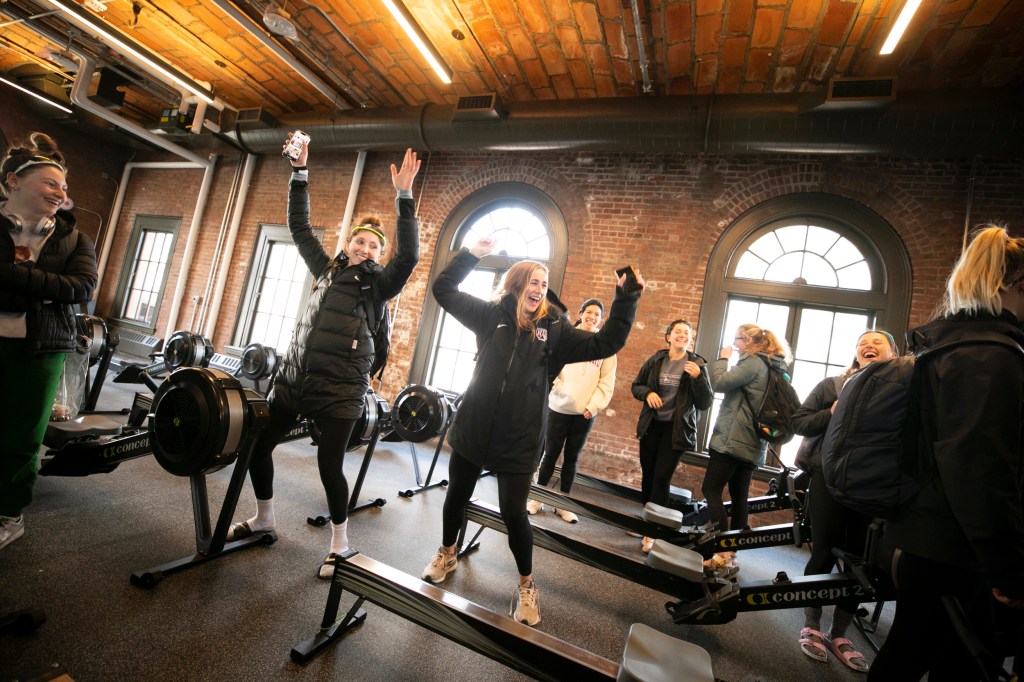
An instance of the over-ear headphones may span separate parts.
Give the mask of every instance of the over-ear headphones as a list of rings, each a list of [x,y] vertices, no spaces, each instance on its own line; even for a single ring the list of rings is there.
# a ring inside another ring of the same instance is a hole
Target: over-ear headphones
[[[56,220],[54,216],[43,216],[30,230],[38,235],[44,236],[50,233],[56,225]],[[25,226],[25,222],[19,215],[5,211],[3,215],[9,219],[12,225],[10,231],[14,233],[21,232]]]

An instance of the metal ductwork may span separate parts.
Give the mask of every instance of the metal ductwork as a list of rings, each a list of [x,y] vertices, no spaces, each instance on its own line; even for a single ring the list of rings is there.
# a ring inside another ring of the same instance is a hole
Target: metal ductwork
[[[237,130],[232,134],[241,147],[254,153],[279,153],[287,132],[297,127],[311,134],[318,151],[400,151],[406,148],[444,152],[501,151],[586,151],[666,153],[751,154],[785,153],[873,155],[937,158],[1024,156],[1024,96],[1007,91],[979,90],[975,91],[904,93],[884,111],[865,111],[859,108],[814,110],[822,101],[821,94],[642,97],[520,102],[509,106],[507,117],[468,121],[455,120],[458,105],[384,108],[342,112],[329,119],[290,119],[277,129]]]

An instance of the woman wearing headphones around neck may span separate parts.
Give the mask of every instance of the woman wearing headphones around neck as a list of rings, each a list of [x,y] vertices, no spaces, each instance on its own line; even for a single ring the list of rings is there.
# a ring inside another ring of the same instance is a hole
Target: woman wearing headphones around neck
[[[27,142],[10,147],[0,164],[0,190],[7,201],[0,203],[0,549],[24,534],[23,511],[31,502],[38,466],[37,458],[63,368],[66,353],[75,349],[76,329],[73,305],[89,301],[98,280],[94,242],[75,228],[75,216],[61,208],[67,198],[66,164],[54,141],[42,133],[33,133]]]

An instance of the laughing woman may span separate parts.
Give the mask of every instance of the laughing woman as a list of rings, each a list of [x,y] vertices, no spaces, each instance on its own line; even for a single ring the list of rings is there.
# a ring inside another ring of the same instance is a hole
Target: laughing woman
[[[36,132],[26,144],[13,146],[0,163],[0,187],[6,200],[0,204],[0,549],[24,534],[23,510],[30,504],[37,475],[37,455],[44,435],[67,352],[75,348],[76,331],[73,304],[89,302],[98,278],[93,240],[76,230],[74,216],[61,208],[67,197],[65,160],[52,139]]]
[[[533,537],[526,508],[532,477],[540,459],[547,418],[547,401],[551,380],[566,364],[610,357],[623,347],[634,319],[637,303],[645,282],[636,272],[636,287],[624,291],[625,275],[619,279],[610,314],[602,328],[595,333],[578,330],[565,322],[547,300],[548,269],[532,261],[517,262],[504,276],[500,299],[493,304],[458,290],[459,285],[495,246],[492,237],[483,237],[470,249],[463,248],[435,281],[432,291],[440,306],[476,335],[480,356],[449,434],[452,451],[449,463],[449,482],[443,509],[442,544],[421,575],[423,579],[440,584],[457,566],[455,544],[479,475],[486,468],[497,475],[499,505],[519,575],[509,613],[518,621],[535,626],[540,620],[537,591],[532,576]]]

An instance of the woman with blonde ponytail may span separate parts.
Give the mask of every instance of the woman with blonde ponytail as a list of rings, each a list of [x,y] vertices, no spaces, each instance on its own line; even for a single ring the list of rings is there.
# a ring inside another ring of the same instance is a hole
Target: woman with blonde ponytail
[[[927,672],[930,680],[978,680],[978,659],[971,656],[954,630],[944,602],[954,598],[966,614],[969,628],[1001,664],[1005,652],[999,651],[992,611],[996,601],[1015,609],[1024,609],[1024,400],[1024,239],[1011,237],[1003,227],[988,226],[976,232],[951,273],[938,318],[908,335],[909,349],[916,354],[930,350],[915,366],[915,382],[919,381],[916,458],[907,466],[922,487],[885,526],[886,542],[899,549],[896,612],[886,642],[871,667],[868,680],[918,680]],[[986,680],[998,677],[998,663],[994,663]],[[1024,657],[1017,655],[1014,664],[1020,669]]]

